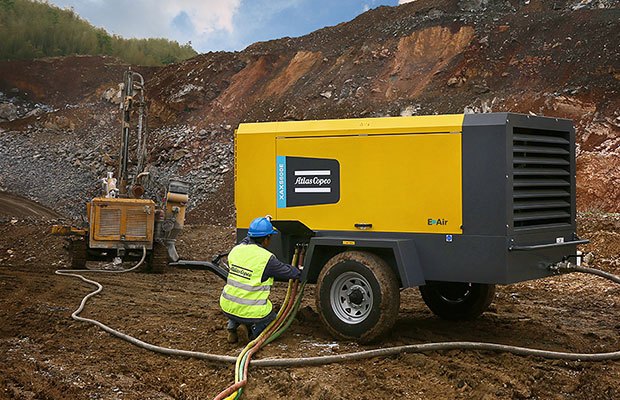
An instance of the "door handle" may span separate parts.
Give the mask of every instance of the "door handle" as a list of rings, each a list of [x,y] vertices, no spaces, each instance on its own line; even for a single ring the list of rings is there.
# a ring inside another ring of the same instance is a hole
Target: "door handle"
[[[362,230],[367,230],[372,228],[372,223],[356,223],[354,224],[355,228]]]

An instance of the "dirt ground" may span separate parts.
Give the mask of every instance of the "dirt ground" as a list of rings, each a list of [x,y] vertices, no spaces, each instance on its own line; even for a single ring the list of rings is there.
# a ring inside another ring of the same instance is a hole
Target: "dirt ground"
[[[528,113],[574,119],[577,133],[577,210],[620,211],[620,98],[619,7],[612,1],[545,0],[521,1],[417,0],[398,7],[379,7],[354,20],[304,36],[254,44],[241,52],[207,53],[182,63],[159,68],[136,69],[146,77],[149,100],[149,129],[153,134],[152,165],[167,177],[176,172],[191,182],[202,191],[177,247],[184,258],[207,259],[233,246],[233,130],[242,122],[504,111]],[[70,314],[93,288],[76,279],[54,275],[56,269],[69,267],[64,240],[47,234],[57,212],[0,191],[0,399],[210,399],[233,381],[233,366],[151,353],[115,338],[91,325],[71,320]],[[95,187],[92,183],[117,162],[118,105],[105,95],[116,87],[127,65],[109,57],[70,57],[32,61],[0,62],[0,91],[16,103],[44,113],[0,123],[0,190],[9,189],[61,211],[81,209]],[[252,368],[245,398],[354,399],[620,399],[620,362],[565,362],[487,352],[451,351],[414,354],[309,368]],[[500,287],[491,309],[475,321],[457,323],[440,320],[427,309],[415,288],[402,291],[398,323],[379,345],[365,346],[332,340],[315,312],[313,286],[309,287],[298,319],[283,336],[260,352],[256,358],[326,355],[387,346],[461,340],[481,341],[572,352],[600,352],[620,350],[620,287],[599,278],[577,274]],[[235,356],[241,347],[225,343],[224,319],[216,303],[224,282],[209,272],[172,269],[164,275],[133,273],[111,276],[86,274],[104,285],[104,292],[89,301],[82,316],[95,318],[119,330],[157,345]],[[620,214],[580,213],[580,235],[593,243],[580,249],[596,256],[589,265],[620,275]],[[276,303],[284,297],[285,284],[275,287]]]
[[[63,240],[46,233],[51,222],[41,217],[31,218],[11,217],[11,208],[3,207],[0,216],[0,370],[0,399],[210,399],[233,381],[233,367],[193,359],[165,356],[143,350],[109,335],[95,326],[71,320],[70,314],[93,288],[75,279],[54,275],[54,270],[69,266]],[[451,351],[407,355],[307,368],[250,368],[250,380],[244,398],[371,399],[403,398],[412,399],[620,399],[620,362],[564,362],[489,352]],[[461,340],[481,341],[574,352],[599,352],[620,350],[620,287],[596,277],[573,274],[498,288],[497,298],[489,311],[475,321],[454,323],[440,320],[429,312],[415,289],[404,289],[398,322],[381,344],[366,346],[332,340],[319,321],[313,301],[313,286],[306,294],[299,317],[287,333],[261,351],[256,358],[310,356],[349,352],[382,346]],[[241,347],[225,343],[224,318],[218,310],[217,301],[223,282],[210,272],[173,269],[163,275],[132,273],[118,275],[86,274],[104,285],[104,291],[87,303],[83,316],[97,319],[119,330],[156,345],[236,356]],[[597,254],[591,265],[620,274],[620,215],[584,214],[580,216],[581,235],[593,241],[583,250]],[[178,247],[181,255],[202,260],[229,248],[233,242],[233,228],[204,225],[187,228]],[[286,288],[283,283],[275,287],[276,303],[282,299]],[[98,268],[97,263],[89,263],[90,268]]]

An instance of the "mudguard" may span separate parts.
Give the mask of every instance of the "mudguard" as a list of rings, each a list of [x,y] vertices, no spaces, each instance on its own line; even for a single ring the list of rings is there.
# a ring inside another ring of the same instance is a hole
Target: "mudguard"
[[[311,237],[307,250],[301,280],[315,284],[322,268],[329,259],[337,254],[348,250],[367,251],[379,255],[391,266],[399,279],[401,288],[413,287],[425,284],[425,280],[414,240],[395,238],[372,238],[364,239],[339,236],[329,236],[325,237]]]

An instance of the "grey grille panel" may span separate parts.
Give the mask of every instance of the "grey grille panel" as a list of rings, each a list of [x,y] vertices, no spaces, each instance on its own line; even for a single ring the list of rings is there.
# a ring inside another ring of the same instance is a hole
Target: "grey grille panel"
[[[542,175],[547,176],[569,176],[570,172],[564,169],[556,168],[531,168],[523,167],[518,170],[514,171],[514,175],[517,176],[527,175],[534,176]]]
[[[519,146],[515,145],[513,148],[513,152],[525,152],[530,153],[549,154],[553,154],[568,155],[570,152],[566,149],[560,148],[556,148],[545,146],[546,147],[532,146]]]
[[[536,199],[536,200],[532,202],[526,201],[515,201],[514,206],[514,210],[531,210],[550,209],[570,207],[570,201],[550,200],[540,200]]]
[[[126,235],[134,237],[141,237],[146,238],[147,232],[147,214],[141,209],[127,209],[127,216]]]
[[[570,160],[565,160],[561,158],[551,157],[544,157],[522,156],[518,156],[520,157],[515,156],[513,160],[514,164],[535,165],[555,165],[566,166],[570,165]]]
[[[571,185],[570,132],[563,132],[521,128],[515,127],[513,133],[513,221],[515,230],[543,227],[571,225]]]
[[[558,179],[534,179],[530,178],[528,179],[520,179],[514,183],[514,187],[551,187],[566,186],[570,186],[570,182],[564,180]]]
[[[98,236],[119,236],[120,232],[121,210],[117,209],[112,209],[102,208],[100,212],[100,218],[99,225]]]
[[[519,142],[536,143],[558,144],[563,145],[569,145],[568,133],[559,132],[566,135],[564,137],[552,136],[540,135],[536,132],[546,132],[538,130],[532,134],[522,134],[518,132],[528,131],[528,130],[521,128],[516,127],[514,131],[513,139],[515,143]]]
[[[570,197],[570,194],[563,190],[525,190],[519,189],[521,190],[515,190],[513,197],[515,199],[528,199],[547,198],[551,198]]]

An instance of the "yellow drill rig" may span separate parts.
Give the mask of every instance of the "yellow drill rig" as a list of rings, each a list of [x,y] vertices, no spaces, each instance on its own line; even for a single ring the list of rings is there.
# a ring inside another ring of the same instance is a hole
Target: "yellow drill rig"
[[[86,216],[87,226],[80,228],[56,225],[52,227],[52,234],[70,236],[71,265],[73,269],[83,269],[89,259],[99,261],[140,257],[145,248],[147,252],[146,271],[163,272],[170,261],[175,262],[180,260],[175,248],[175,241],[184,224],[186,206],[188,201],[189,184],[171,179],[161,205],[145,197],[145,189],[142,182],[149,174],[145,169],[147,150],[147,138],[145,126],[146,106],[144,91],[144,79],[139,73],[129,70],[124,73],[124,82],[121,86],[122,98],[120,105],[122,116],[122,128],[118,172],[118,181],[112,172],[108,172],[107,177],[102,179],[103,193],[86,204]],[[137,114],[137,126],[132,126],[131,121],[132,114]],[[135,153],[134,158],[130,159],[130,149]]]

